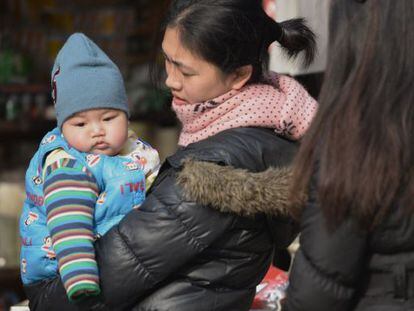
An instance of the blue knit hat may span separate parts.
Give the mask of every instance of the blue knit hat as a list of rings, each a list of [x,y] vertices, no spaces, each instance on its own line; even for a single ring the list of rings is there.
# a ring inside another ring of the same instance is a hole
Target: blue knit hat
[[[57,55],[52,72],[52,96],[54,100],[58,127],[60,128],[66,119],[79,112],[91,109],[102,108],[109,108],[123,110],[129,118],[129,111],[126,92],[122,76],[119,69],[99,47],[85,35],[81,33],[75,33],[70,36]]]

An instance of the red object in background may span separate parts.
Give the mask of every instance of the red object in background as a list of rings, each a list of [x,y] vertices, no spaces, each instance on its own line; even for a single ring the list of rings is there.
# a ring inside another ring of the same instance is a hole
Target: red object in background
[[[271,266],[261,283],[257,286],[256,291],[256,295],[252,305],[251,310],[270,311],[275,311],[281,309],[280,304],[281,300],[285,297],[286,291],[288,284],[288,276],[286,272],[275,267]]]

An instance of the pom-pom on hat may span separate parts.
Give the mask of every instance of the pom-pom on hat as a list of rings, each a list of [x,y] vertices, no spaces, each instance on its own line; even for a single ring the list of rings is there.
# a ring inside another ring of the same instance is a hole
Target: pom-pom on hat
[[[119,69],[110,59],[95,43],[82,33],[74,33],[67,40],[57,55],[53,68],[51,77],[52,89],[52,95],[55,106],[57,122],[58,127],[61,128],[66,119],[79,112],[92,109],[107,108],[122,110],[129,116],[129,111],[127,97],[122,76]]]

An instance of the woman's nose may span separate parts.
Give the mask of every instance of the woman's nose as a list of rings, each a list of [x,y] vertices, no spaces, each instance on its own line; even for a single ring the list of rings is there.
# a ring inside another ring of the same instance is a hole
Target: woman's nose
[[[167,68],[167,77],[165,82],[166,86],[172,90],[177,91],[181,89],[182,85],[179,79],[178,78],[174,68],[169,68],[169,71]]]

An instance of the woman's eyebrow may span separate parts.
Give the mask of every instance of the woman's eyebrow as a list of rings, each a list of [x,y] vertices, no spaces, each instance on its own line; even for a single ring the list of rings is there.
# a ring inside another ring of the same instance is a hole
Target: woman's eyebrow
[[[186,65],[179,61],[171,59],[166,53],[163,49],[162,52],[164,56],[168,61],[172,63],[178,67],[179,67],[186,70],[195,71],[195,70],[187,65]]]

